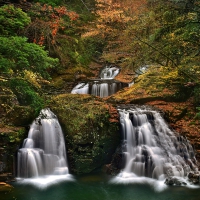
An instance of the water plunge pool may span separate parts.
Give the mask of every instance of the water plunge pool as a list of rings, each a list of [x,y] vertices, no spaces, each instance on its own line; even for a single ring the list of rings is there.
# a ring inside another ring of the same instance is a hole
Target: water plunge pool
[[[13,200],[15,199],[20,200],[83,200],[178,200],[182,199],[189,200],[199,200],[200,192],[200,188],[190,188],[178,186],[167,187],[161,191],[157,191],[154,185],[147,184],[143,183],[121,184],[116,184],[110,183],[110,178],[101,173],[97,173],[95,174],[86,175],[78,176],[74,177],[75,181],[68,181],[68,180],[51,185],[46,188],[40,189],[34,185],[28,184],[20,184],[20,182],[16,182],[12,183],[14,188],[12,191],[5,193],[0,193],[0,200]]]

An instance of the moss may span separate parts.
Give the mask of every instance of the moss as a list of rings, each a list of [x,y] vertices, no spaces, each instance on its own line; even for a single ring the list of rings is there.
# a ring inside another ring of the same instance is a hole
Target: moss
[[[12,92],[12,90],[7,87],[3,86],[1,87],[0,88],[0,119],[1,123],[6,123],[4,124],[10,125],[19,126],[23,124],[29,124],[34,118],[34,113],[33,109],[29,106],[20,106],[16,95]]]
[[[15,158],[15,154],[19,146],[25,137],[26,132],[25,129],[25,128],[20,127],[6,126],[2,126],[0,129],[0,147],[1,145],[0,152],[0,160],[3,164],[2,163],[3,168],[0,172],[3,173],[7,172],[12,173],[13,171],[14,162]]]
[[[154,100],[152,99],[159,100],[182,100],[182,96],[178,95],[181,94],[182,87],[184,86],[184,79],[182,78],[178,75],[178,72],[175,68],[173,71],[169,71],[167,68],[163,67],[151,67],[147,72],[141,75],[135,80],[135,84],[128,88],[125,88],[117,93],[108,98],[108,101],[114,102],[133,103],[137,103],[141,101],[141,103],[145,103],[146,102]]]
[[[60,76],[55,78],[54,78],[52,82],[51,81],[50,86],[57,87],[55,88],[60,88],[64,86],[62,85],[66,82],[64,81],[62,76]],[[71,79],[69,78],[68,78],[69,80]]]
[[[15,105],[9,113],[7,113],[5,121],[8,125],[21,126],[27,125],[31,123],[32,121],[36,116],[36,114],[33,109],[29,106],[23,106]]]
[[[110,104],[106,104],[102,99],[89,95],[82,95],[65,94],[52,97],[51,102],[49,106],[57,116],[62,126],[64,131],[67,144],[68,154],[69,161],[72,168],[71,170],[75,173],[81,173],[90,172],[106,163],[111,157],[111,156],[119,142],[118,122],[115,118],[115,110],[117,114],[117,111]],[[82,163],[83,159],[87,161]]]

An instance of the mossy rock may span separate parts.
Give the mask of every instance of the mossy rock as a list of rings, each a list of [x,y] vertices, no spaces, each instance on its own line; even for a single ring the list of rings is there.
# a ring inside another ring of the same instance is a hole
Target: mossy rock
[[[30,124],[34,119],[36,117],[35,113],[31,107],[29,106],[22,106],[16,105],[12,107],[12,111],[11,109],[6,115],[5,123],[10,125],[17,126],[26,126]]]
[[[139,76],[135,79],[135,84],[128,88],[125,88],[112,96],[107,98],[108,101],[114,103],[138,103],[142,104],[151,101],[157,100],[174,101],[178,101],[185,100],[185,97],[188,97],[186,88],[184,88],[184,82],[185,80],[179,76],[178,71],[179,70],[174,69],[173,71],[169,71],[167,68],[163,67],[153,67],[149,68],[147,72]],[[181,92],[182,89],[184,89],[184,92]],[[184,93],[184,96],[179,95]]]
[[[3,122],[6,124],[15,126],[19,126],[23,124],[29,124],[34,118],[34,113],[33,109],[30,108],[32,107],[26,106],[20,106],[16,96],[12,91],[12,90],[7,87],[3,86],[1,86],[0,89],[0,117],[1,123]]]
[[[89,95],[84,95],[65,94],[52,97],[51,102],[49,106],[57,116],[62,126],[64,132],[67,145],[69,164],[70,162],[71,172],[79,174],[84,173],[88,173],[96,169],[109,162],[114,151],[119,143],[120,138],[118,125],[119,126],[117,110],[110,104],[106,104],[102,99]]]
[[[6,126],[1,125],[0,130],[0,173],[13,173],[13,169],[15,157],[17,150],[25,137],[26,131],[24,127],[20,127]]]

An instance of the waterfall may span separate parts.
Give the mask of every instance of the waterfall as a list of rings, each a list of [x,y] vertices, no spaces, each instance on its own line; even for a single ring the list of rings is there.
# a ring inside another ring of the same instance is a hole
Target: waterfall
[[[185,178],[190,171],[196,172],[198,171],[197,164],[195,157],[194,151],[190,143],[185,137],[181,136],[177,136],[168,126],[164,120],[161,116],[159,112],[146,108],[139,108],[134,107],[126,109],[119,109],[121,129],[124,138],[123,143],[124,154],[125,160],[125,167],[121,172],[112,182],[130,182],[139,181],[138,177],[143,177],[143,181],[155,179],[160,181],[164,181],[167,177],[176,177]]]
[[[83,83],[80,83],[73,88],[71,92],[73,94],[89,94],[101,97],[106,97],[111,95],[115,93],[119,90],[129,85],[127,84],[125,84],[115,80],[114,79],[118,74],[120,70],[118,67],[114,66],[106,66],[100,71],[99,76],[99,78],[98,79],[90,80],[86,83],[82,82]]]
[[[56,115],[47,108],[42,110],[37,118],[33,122],[31,126],[28,134],[28,138],[25,139],[22,146],[18,151],[17,156],[17,178],[30,179],[31,178],[38,179],[41,185],[41,177],[46,177],[45,183],[47,183],[47,177],[52,176],[48,181],[53,182],[52,177],[53,175],[57,182],[59,178],[64,179],[69,175],[67,163],[67,159],[64,139],[62,130],[58,121]]]
[[[71,92],[73,94],[88,94],[89,92],[89,84],[87,83],[80,83],[74,87]]]
[[[102,79],[113,79],[118,75],[120,70],[118,70],[120,69],[114,66],[105,66],[101,71],[99,77]]]

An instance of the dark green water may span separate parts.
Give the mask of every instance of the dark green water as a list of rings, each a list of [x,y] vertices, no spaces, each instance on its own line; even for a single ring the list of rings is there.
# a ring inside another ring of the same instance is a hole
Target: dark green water
[[[87,175],[89,176],[75,177],[76,181],[72,182],[64,182],[54,185],[42,190],[30,185],[22,185],[18,183],[13,183],[14,190],[6,194],[4,193],[0,193],[0,200],[63,200],[200,200],[200,189],[191,189],[184,187],[169,187],[161,192],[156,192],[150,185],[142,184],[126,184],[128,185],[120,184],[113,184],[109,183],[107,179],[102,176],[96,175]]]

